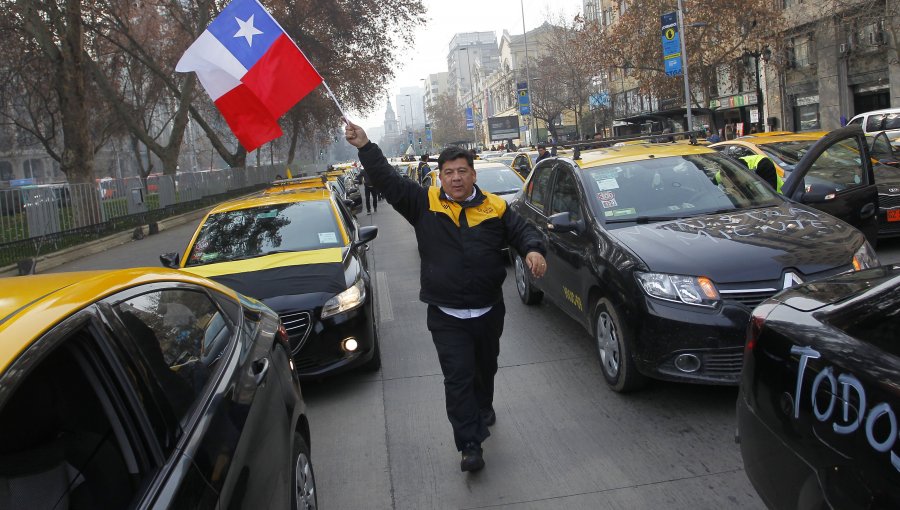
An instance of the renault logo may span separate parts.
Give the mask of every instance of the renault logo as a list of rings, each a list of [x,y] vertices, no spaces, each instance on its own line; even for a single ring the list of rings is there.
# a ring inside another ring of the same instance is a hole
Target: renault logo
[[[795,285],[803,283],[803,280],[796,274],[792,272],[788,272],[784,274],[783,285],[783,289],[787,289]]]

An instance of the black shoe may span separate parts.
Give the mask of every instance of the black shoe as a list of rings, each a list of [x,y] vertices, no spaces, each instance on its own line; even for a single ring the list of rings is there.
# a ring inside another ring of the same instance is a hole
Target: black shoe
[[[492,407],[485,409],[481,409],[480,412],[481,416],[485,423],[487,427],[493,426],[496,422],[496,415],[494,409]]]
[[[469,442],[464,447],[462,451],[462,457],[460,465],[461,471],[476,472],[480,470],[484,467],[485,463],[483,459],[483,451],[479,444],[475,442]]]
[[[372,214],[371,211],[367,211],[366,213],[367,215],[371,215]]]

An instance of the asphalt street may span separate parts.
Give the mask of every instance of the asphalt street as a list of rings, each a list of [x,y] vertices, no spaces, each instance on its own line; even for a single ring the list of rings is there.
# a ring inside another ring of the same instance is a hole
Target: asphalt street
[[[736,388],[657,383],[638,393],[623,397],[606,389],[589,335],[550,303],[528,308],[517,299],[511,268],[504,287],[507,309],[496,387],[497,422],[484,446],[487,467],[478,474],[462,474],[444,409],[442,381],[438,361],[425,324],[425,305],[418,301],[418,257],[412,228],[385,203],[375,216],[360,215],[361,224],[378,224],[380,231],[371,251],[378,299],[383,368],[377,374],[350,374],[303,385],[312,429],[312,447],[321,509],[471,509],[480,508],[691,509],[764,508],[743,472],[738,446],[734,442]],[[64,271],[158,265],[159,253],[183,250],[196,225],[185,225],[54,269]],[[900,262],[900,242],[879,245],[882,263]]]

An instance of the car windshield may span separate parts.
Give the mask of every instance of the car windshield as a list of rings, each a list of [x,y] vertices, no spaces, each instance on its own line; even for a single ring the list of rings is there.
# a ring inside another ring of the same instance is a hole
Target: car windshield
[[[761,145],[758,147],[779,166],[787,172],[791,172],[799,161],[816,142],[816,140],[804,140],[800,141],[778,142]]]
[[[586,169],[585,182],[594,201],[595,210],[610,223],[657,221],[777,205],[782,201],[767,184],[751,175],[746,168],[717,153],[651,159]]]
[[[311,250],[344,246],[344,241],[333,209],[329,200],[311,201],[269,205],[212,214],[204,223],[188,257],[186,265],[193,266],[251,258],[279,252]]]
[[[505,194],[517,192],[523,187],[523,180],[509,168],[498,167],[494,168],[483,168],[477,170],[477,183],[480,188],[485,191],[496,194]]]
[[[490,159],[492,163],[497,162],[495,163],[500,163],[509,166],[511,166],[515,158],[511,156],[503,156],[499,157]]]

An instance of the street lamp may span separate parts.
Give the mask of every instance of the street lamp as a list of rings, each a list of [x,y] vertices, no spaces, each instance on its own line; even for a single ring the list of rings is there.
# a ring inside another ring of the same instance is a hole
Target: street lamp
[[[534,144],[537,137],[537,127],[533,111],[533,102],[531,99],[532,95],[528,51],[527,34],[525,22],[525,17],[523,0],[520,0],[520,6],[522,14],[523,36],[525,55],[526,85],[529,96],[529,111],[531,119],[531,125],[535,131],[534,136],[531,137],[531,143]],[[531,135],[530,130],[529,133]]]
[[[471,104],[473,121],[473,125],[475,131],[476,145],[477,145],[478,132],[474,117],[475,113],[475,107],[474,84],[473,75],[472,71],[469,48],[468,47],[464,47],[459,50],[462,51],[466,51],[467,57],[467,64],[469,72],[469,94],[471,98]]]
[[[765,47],[762,51],[754,50],[745,50],[743,54],[747,57],[754,57],[755,70],[757,109],[758,114],[757,127],[757,132],[764,132],[764,116],[763,103],[764,99],[761,84],[761,76],[759,59],[762,57],[767,60],[771,54],[771,50]]]
[[[688,57],[686,49],[686,27],[684,22],[684,18],[682,0],[677,0],[677,8],[678,22],[681,29],[680,45],[683,62],[683,68],[684,88],[687,124],[687,131],[692,131],[693,126],[689,80],[688,71]],[[705,22],[701,23],[693,23],[689,25],[692,27],[699,27],[706,26]]]

